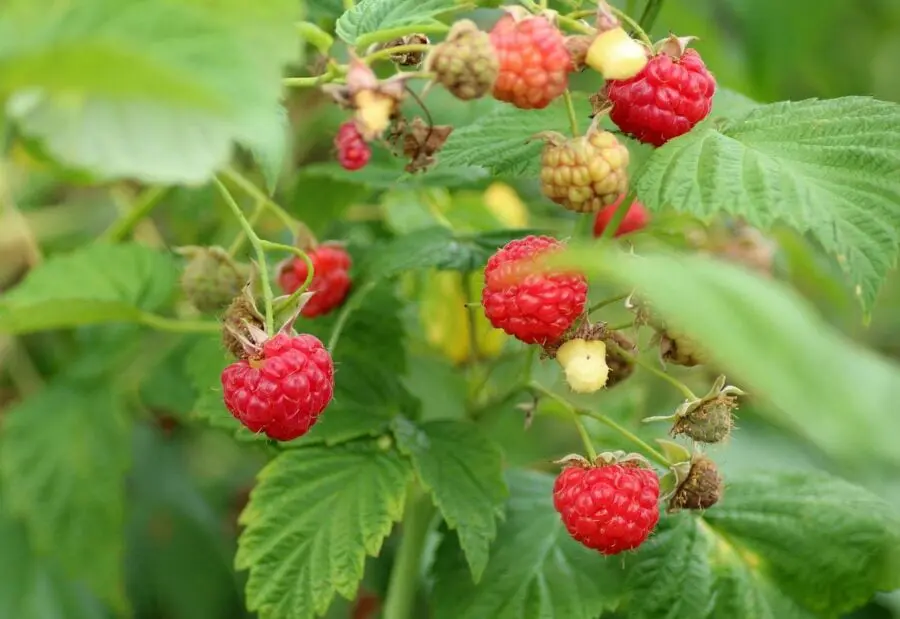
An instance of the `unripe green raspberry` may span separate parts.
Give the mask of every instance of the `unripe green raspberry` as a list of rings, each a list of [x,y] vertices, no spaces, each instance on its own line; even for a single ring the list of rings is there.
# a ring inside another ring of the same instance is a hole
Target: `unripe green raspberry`
[[[667,512],[675,512],[682,509],[701,510],[710,508],[721,500],[724,490],[724,481],[713,461],[703,455],[699,455],[694,457],[688,474],[684,481],[679,485],[669,502]]]
[[[441,84],[452,94],[462,100],[470,100],[480,98],[489,92],[493,86],[499,71],[499,63],[488,33],[479,30],[474,22],[464,19],[455,23],[448,34],[447,39],[433,50],[427,59],[425,70],[435,74],[435,81]]]
[[[247,267],[235,263],[225,250],[219,247],[201,247],[191,246],[181,248],[177,251],[189,259],[182,275],[181,283],[184,293],[195,308],[204,313],[214,313],[228,306],[234,298],[238,296],[248,277]]]
[[[698,442],[711,443],[718,443],[725,439],[729,434],[733,426],[733,411],[737,405],[737,397],[721,394],[714,399],[701,402],[697,407],[690,410],[682,417],[677,418],[672,430],[673,435],[683,434]]]
[[[593,213],[614,202],[622,194],[626,192],[628,183],[627,170],[629,155],[627,148],[610,132],[593,129],[584,136],[566,140],[559,134],[545,134],[546,143],[542,156],[542,167],[540,176],[542,192],[553,201],[569,210],[582,213]]]

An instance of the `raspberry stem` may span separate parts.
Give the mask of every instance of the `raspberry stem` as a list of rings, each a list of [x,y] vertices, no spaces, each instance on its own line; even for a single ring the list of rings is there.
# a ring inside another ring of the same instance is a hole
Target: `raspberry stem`
[[[225,176],[247,194],[255,199],[265,202],[267,209],[272,211],[293,234],[297,234],[300,231],[308,231],[305,225],[298,221],[251,181],[235,169],[229,166],[222,172]]]
[[[314,276],[314,266],[310,257],[305,251],[295,246],[291,246],[283,244],[271,242],[266,240],[260,240],[264,249],[278,251],[286,251],[292,253],[305,262],[307,269],[307,274],[305,279],[301,286],[294,291],[289,297],[281,302],[275,309],[275,313],[281,312],[295,304],[300,296],[308,290]]]
[[[290,87],[314,87],[331,81],[336,77],[336,73],[330,69],[323,74],[316,76],[292,77],[283,78],[281,83],[285,86]]]
[[[233,258],[242,247],[247,238],[243,229],[241,229],[227,250],[229,256]],[[256,204],[248,219],[251,226],[255,226],[265,211],[267,206],[264,200],[257,200]]]
[[[571,130],[574,137],[579,137],[580,133],[575,109],[571,93],[567,88],[562,95],[567,109]]]
[[[407,35],[419,33],[422,34],[442,34],[447,32],[450,28],[446,24],[440,23],[432,24],[411,24],[377,31],[365,34],[359,37],[356,42],[356,48],[366,49],[372,44],[392,41]],[[453,8],[454,11],[473,9],[473,5],[467,4],[465,5],[458,5]]]
[[[137,319],[139,323],[157,330],[178,333],[220,333],[223,327],[217,322],[196,320],[198,321],[176,319],[157,315],[152,313],[142,312]]]
[[[226,203],[232,211],[244,231],[254,250],[260,271],[260,278],[262,287],[266,322],[266,329],[269,334],[274,333],[274,314],[272,304],[273,296],[265,252],[262,246],[261,241],[234,198],[217,174],[214,180]]]
[[[402,536],[392,568],[382,618],[387,619],[408,619],[412,617],[419,580],[421,562],[435,509],[429,496],[415,484],[408,492],[404,516],[401,525]]]
[[[579,414],[596,420],[616,431],[648,453],[652,459],[662,466],[667,468],[673,465],[664,455],[642,439],[621,425],[605,415],[586,410],[578,410]]]
[[[537,397],[544,397],[553,400],[565,408],[571,415],[574,423],[584,445],[589,460],[594,461],[597,456],[589,435],[580,417],[580,414],[578,409],[561,396],[553,392],[536,382],[530,382],[527,388]]]
[[[627,293],[614,296],[600,301],[592,305],[588,310],[588,314],[592,314],[602,308],[626,299],[630,296],[630,293]]]
[[[102,240],[115,242],[120,241],[127,237],[142,220],[158,205],[168,192],[168,187],[155,186],[148,189],[140,195],[131,209],[121,217],[111,224],[101,236]]]
[[[630,26],[633,30],[633,34],[637,34],[643,43],[647,46],[649,50],[653,50],[653,44],[647,33],[645,31],[636,21],[627,14],[614,6],[607,4],[608,9],[618,18]]]
[[[327,349],[333,352],[338,342],[343,329],[350,315],[354,311],[360,306],[366,295],[374,289],[377,282],[376,280],[371,280],[356,291],[344,305],[341,310],[334,325],[327,345]]]
[[[689,387],[673,376],[661,370],[637,356],[633,355],[629,353],[613,342],[609,342],[608,345],[615,347],[616,351],[625,359],[638,365],[662,379],[670,383],[684,395],[687,400],[697,400],[698,398]]]

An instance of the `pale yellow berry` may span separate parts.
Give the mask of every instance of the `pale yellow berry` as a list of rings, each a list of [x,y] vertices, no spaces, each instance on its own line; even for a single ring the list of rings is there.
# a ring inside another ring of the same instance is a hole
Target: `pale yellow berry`
[[[602,341],[596,340],[573,339],[561,345],[556,354],[556,359],[563,368],[568,385],[574,392],[585,394],[596,392],[607,384],[610,369],[606,361],[606,344]]]
[[[630,37],[623,28],[618,27],[599,34],[594,40],[588,50],[584,63],[599,72],[607,80],[613,79],[622,80],[632,78],[644,69],[648,61],[648,53],[644,46]]]

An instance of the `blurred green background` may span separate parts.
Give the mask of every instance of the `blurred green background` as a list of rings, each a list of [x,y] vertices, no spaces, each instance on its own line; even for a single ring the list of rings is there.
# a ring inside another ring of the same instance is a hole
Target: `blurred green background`
[[[170,335],[147,334],[130,327],[103,327],[10,338],[0,335],[0,412],[72,364],[109,368],[123,341],[148,354],[128,361],[116,379],[133,381],[133,406],[145,419],[134,435],[133,468],[128,485],[127,591],[136,616],[141,619],[235,619],[249,616],[242,608],[243,575],[231,569],[237,531],[236,517],[265,454],[188,420],[196,395],[184,378],[181,355],[188,340]],[[900,102],[900,3],[895,0],[667,0],[652,32],[656,40],[670,32],[699,36],[696,46],[721,84],[761,102],[861,94]],[[434,208],[422,196],[446,206],[458,226],[481,227],[482,193],[494,179],[478,178],[447,193],[438,174],[391,191],[396,168],[383,151],[361,178],[342,174],[331,161],[331,137],[343,115],[318,94],[295,91],[289,105],[295,133],[293,171],[286,175],[275,198],[321,236],[363,245],[388,233],[430,223]],[[11,187],[22,218],[7,212],[0,228],[0,284],[10,285],[38,255],[73,248],[104,231],[135,193],[129,185],[95,187],[83,176],[35,159],[35,149],[13,148]],[[838,328],[887,355],[900,359],[900,279],[893,273],[867,325],[833,262],[800,236],[778,230],[777,275],[791,281]],[[830,457],[826,446],[814,445],[778,424],[777,414],[751,404],[740,409],[739,429],[732,441],[711,451],[726,473],[760,466],[825,468],[873,488],[900,507],[900,476],[877,466],[848,468]],[[459,416],[466,412],[466,379],[435,343],[447,333],[428,336],[422,324],[430,307],[454,301],[446,292],[425,293],[413,280],[408,281],[409,389],[423,400],[425,416]],[[113,616],[79,586],[62,580],[54,567],[35,561],[22,538],[20,543],[0,546],[0,618],[20,619],[4,612],[22,595],[35,595],[34,619],[75,619]],[[228,242],[235,231],[211,188],[175,191],[135,236],[148,243],[168,246]],[[526,433],[515,400],[494,405],[482,421],[505,447],[509,463],[537,466],[575,446],[570,428],[547,415]],[[632,424],[645,415],[666,412],[679,398],[651,378],[640,376],[624,391],[611,392],[601,403],[609,414]],[[384,591],[395,540],[391,540],[380,558],[371,561],[360,602],[337,602],[328,617],[374,618],[367,596]],[[437,122],[463,124],[474,119],[489,101],[463,105],[436,91],[427,100]],[[529,210],[529,222],[568,230],[571,225],[538,196],[535,183],[514,184]],[[860,618],[900,618],[900,594],[884,594],[851,616]],[[307,16],[327,29],[341,12],[341,0],[320,0],[310,5]],[[501,361],[485,387],[487,398],[502,391],[505,371],[516,371],[519,347],[507,342],[512,361]],[[47,590],[22,592],[20,577],[31,569],[41,574]],[[557,369],[545,363],[535,371],[552,384]],[[478,20],[490,25],[497,12],[486,8],[475,13]],[[274,221],[262,230],[274,240],[284,235]],[[583,75],[575,83],[585,91],[600,85]],[[684,378],[700,386],[707,377],[689,371]]]

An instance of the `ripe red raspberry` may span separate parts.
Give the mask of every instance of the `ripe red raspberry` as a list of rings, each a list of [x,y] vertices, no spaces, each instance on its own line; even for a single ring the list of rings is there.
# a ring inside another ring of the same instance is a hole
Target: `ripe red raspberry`
[[[613,555],[636,548],[646,540],[658,522],[659,481],[654,471],[629,463],[595,466],[574,466],[564,469],[555,481],[553,494],[554,506],[561,516],[563,524],[573,538],[589,548],[597,550],[605,555]]]
[[[604,88],[606,97],[613,105],[609,117],[621,130],[642,142],[660,146],[670,140],[686,133],[709,114],[716,87],[716,81],[696,51],[688,49],[678,58],[665,53],[660,53],[652,57],[642,71],[632,78],[625,80],[608,80]]]
[[[650,214],[641,202],[633,201],[614,234],[616,238],[645,228],[650,219]],[[598,212],[594,224],[593,232],[595,238],[600,237],[613,218],[617,210],[626,195],[622,194],[613,204],[609,205]]]
[[[371,157],[371,148],[363,138],[353,121],[347,121],[341,125],[334,140],[334,144],[337,150],[338,160],[341,166],[350,171],[358,170],[366,166]]]
[[[258,356],[238,361],[225,368],[221,376],[225,405],[235,418],[254,433],[264,432],[270,438],[281,441],[288,441],[305,435],[316,422],[333,397],[334,373],[332,358],[319,339],[309,334],[295,336],[279,333],[264,343]]]
[[[482,294],[482,303],[486,316],[494,327],[500,329],[526,343],[544,344],[558,339],[583,312],[587,294],[587,282],[583,274],[544,271],[529,273],[536,257],[561,249],[563,245],[554,238],[543,236],[529,236],[511,242],[499,250],[488,260],[485,270],[485,283]]]
[[[311,318],[330,312],[344,301],[351,287],[349,272],[352,263],[350,255],[341,246],[324,244],[307,251],[314,268],[314,274],[308,291],[315,293],[303,307],[301,313],[304,317]],[[285,294],[290,294],[297,290],[305,281],[308,273],[306,262],[296,257],[282,263],[279,269],[278,280],[280,286]]]
[[[568,74],[572,69],[572,62],[563,36],[545,17],[527,17],[520,19],[508,14],[499,20],[490,33],[491,41],[497,54],[500,69],[493,90],[493,96],[498,100],[508,102],[522,109],[542,109],[566,90],[568,83]]]

